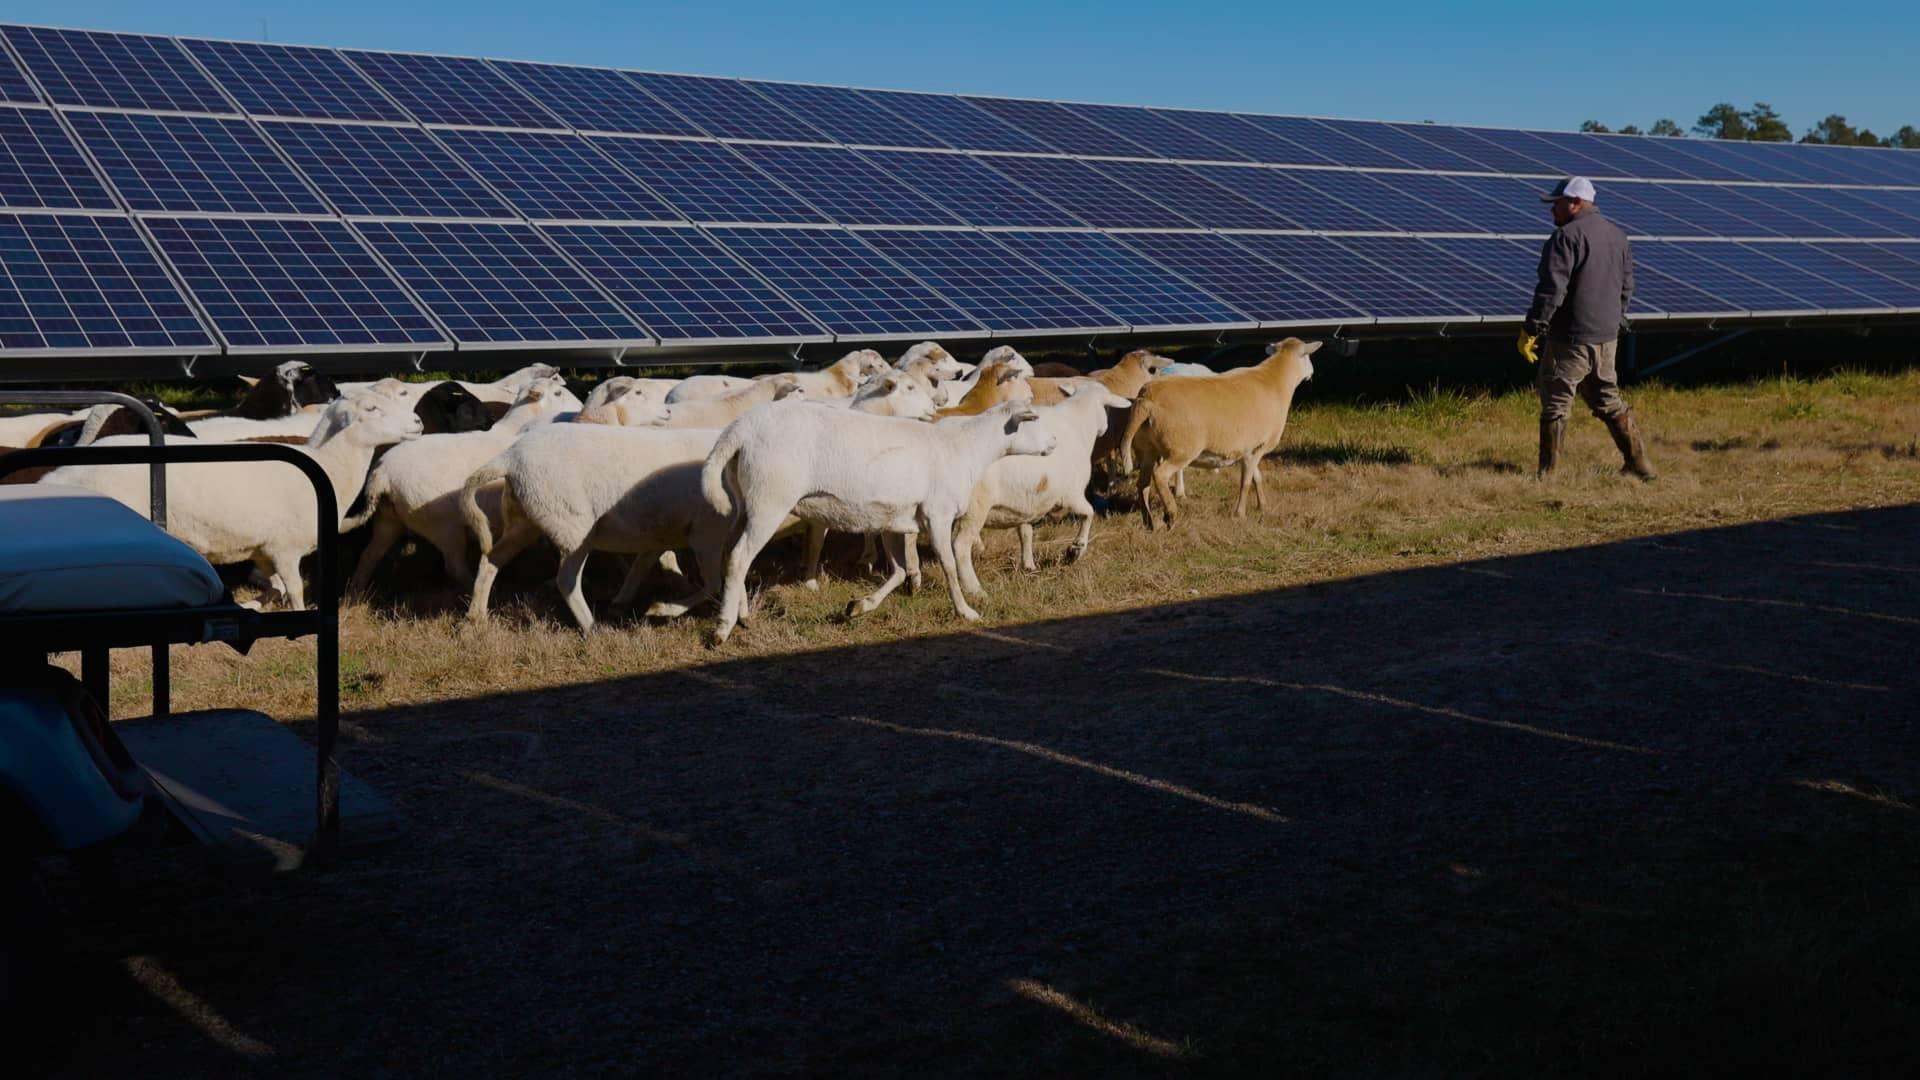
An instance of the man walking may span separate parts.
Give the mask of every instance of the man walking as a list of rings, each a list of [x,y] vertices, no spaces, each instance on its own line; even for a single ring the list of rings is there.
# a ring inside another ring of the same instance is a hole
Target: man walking
[[[1556,228],[1543,247],[1538,269],[1538,284],[1517,345],[1523,357],[1539,365],[1537,389],[1541,402],[1538,478],[1546,478],[1558,465],[1572,403],[1577,393],[1607,426],[1624,459],[1623,471],[1649,481],[1655,477],[1630,409],[1619,394],[1616,376],[1617,335],[1634,288],[1632,255],[1626,234],[1596,210],[1594,185],[1585,177],[1568,177],[1541,199],[1550,203]],[[1544,361],[1538,355],[1542,336],[1546,344]]]

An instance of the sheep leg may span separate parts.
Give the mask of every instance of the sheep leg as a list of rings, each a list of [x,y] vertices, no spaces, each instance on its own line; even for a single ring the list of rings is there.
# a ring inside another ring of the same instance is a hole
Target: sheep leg
[[[376,568],[399,539],[405,535],[406,528],[384,505],[373,521],[373,530],[367,546],[361,553],[348,587],[349,594],[360,595],[365,593]]]
[[[582,584],[584,567],[592,551],[590,540],[565,555],[560,565],[555,582],[576,622],[583,633],[591,631],[595,620],[584,598]],[[636,568],[648,566],[648,562],[636,558],[632,564]],[[630,572],[628,578],[635,576]]]
[[[822,555],[828,531],[825,527],[810,522],[807,527],[807,543],[805,579],[802,584],[809,590],[817,591],[820,587]]]
[[[973,556],[980,543],[985,517],[963,516],[955,526],[955,554],[962,588],[968,595],[984,597],[985,593],[977,577]]]
[[[470,536],[463,527],[454,526],[425,533],[426,538],[440,553],[446,574],[455,584],[464,586],[471,583],[474,572],[466,554]]]
[[[288,609],[294,611],[306,611],[304,587],[300,572],[301,553],[296,551],[269,551],[268,556],[275,576],[281,583]]]
[[[1183,467],[1176,475],[1174,486],[1175,495],[1182,500],[1187,499],[1188,493],[1185,474],[1186,470]]]
[[[726,554],[724,589],[722,595],[720,618],[714,632],[714,643],[725,643],[737,624],[749,621],[745,612],[745,579],[752,562],[784,522],[787,512],[763,513],[756,518],[753,509],[748,509],[744,523]]]
[[[929,516],[927,523],[935,553],[947,581],[950,597],[957,613],[968,621],[979,621],[980,615],[966,601],[958,578],[953,545],[953,523],[951,518]]]
[[[1164,525],[1169,530],[1174,527],[1177,508],[1177,504],[1172,485],[1180,469],[1169,461],[1163,461],[1152,468],[1151,475],[1151,483],[1152,489],[1161,502]],[[1152,518],[1150,513],[1148,519],[1149,531],[1152,527]]]
[[[1039,568],[1035,557],[1034,542],[1034,530],[1031,523],[1023,522],[1017,526],[1017,532],[1019,543],[1020,562],[1022,569],[1028,572],[1037,572]]]
[[[923,584],[923,577],[918,546],[918,532],[904,534],[904,565],[907,576],[907,588],[909,595],[917,595]]]
[[[1250,467],[1252,471],[1254,495],[1256,507],[1259,512],[1264,513],[1264,485],[1263,474],[1260,463],[1266,454],[1262,453],[1251,460]]]
[[[1238,497],[1232,515],[1237,518],[1245,516],[1246,503],[1253,488],[1257,471],[1257,458],[1250,457],[1242,459],[1240,481]]]
[[[711,525],[694,527],[689,538],[700,580],[699,587],[680,599],[672,602],[660,601],[651,605],[644,614],[649,617],[662,618],[682,616],[714,596],[713,591],[723,578],[723,554],[726,537],[725,525],[717,520]]]
[[[885,533],[880,536],[880,542],[886,554],[890,569],[889,576],[876,591],[850,603],[847,612],[848,617],[863,615],[876,609],[908,576],[903,548],[910,547],[913,541],[913,534]]]
[[[1093,507],[1082,492],[1077,498],[1066,507],[1068,513],[1079,519],[1079,528],[1074,541],[1066,551],[1066,562],[1075,562],[1084,557],[1089,548],[1094,515]]]
[[[491,589],[501,568],[517,556],[539,536],[538,528],[530,521],[521,519],[513,521],[481,560],[475,574],[468,614],[469,621],[483,621],[487,618]]]
[[[650,560],[646,557],[648,553],[644,551],[632,557],[622,583],[611,602],[611,608],[615,610],[623,610],[628,607],[651,571],[658,565],[657,560]]]

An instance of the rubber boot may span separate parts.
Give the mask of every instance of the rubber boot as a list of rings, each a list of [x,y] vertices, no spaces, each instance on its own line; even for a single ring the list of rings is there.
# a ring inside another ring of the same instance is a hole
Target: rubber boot
[[[1622,473],[1634,475],[1645,481],[1652,481],[1657,475],[1647,459],[1643,442],[1630,410],[1604,420],[1615,443],[1623,458]]]
[[[1564,442],[1566,419],[1551,420],[1543,418],[1540,422],[1539,457],[1536,479],[1545,479],[1555,470],[1559,462]]]

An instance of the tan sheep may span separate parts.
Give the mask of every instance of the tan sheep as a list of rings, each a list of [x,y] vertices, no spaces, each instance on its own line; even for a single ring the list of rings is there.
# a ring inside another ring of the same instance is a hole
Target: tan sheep
[[[1172,362],[1169,358],[1155,354],[1148,350],[1136,350],[1127,354],[1115,367],[1077,377],[1094,379],[1115,395],[1132,400],[1159,370]],[[1073,380],[1062,378],[1035,378],[1031,380],[1033,391],[1033,405],[1054,405],[1067,399],[1062,387]]]

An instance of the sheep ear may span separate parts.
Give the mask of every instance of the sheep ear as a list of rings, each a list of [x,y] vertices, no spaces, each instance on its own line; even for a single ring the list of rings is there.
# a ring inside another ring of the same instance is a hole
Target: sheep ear
[[[1311,355],[1321,348],[1325,343],[1322,339],[1306,343],[1303,347],[1302,352],[1307,355]]]
[[[1071,398],[1080,391],[1080,385],[1073,383],[1066,383],[1059,387],[1060,391],[1064,397]]]
[[[255,377],[251,377],[244,375],[238,375],[237,377],[246,387],[251,388],[258,384],[259,379]]]
[[[1021,407],[1014,411],[1012,418],[1016,424],[1036,421],[1040,418],[1036,410],[1031,407]]]
[[[1009,365],[1002,368],[996,379],[996,385],[1003,385],[1019,377],[1018,372]]]

